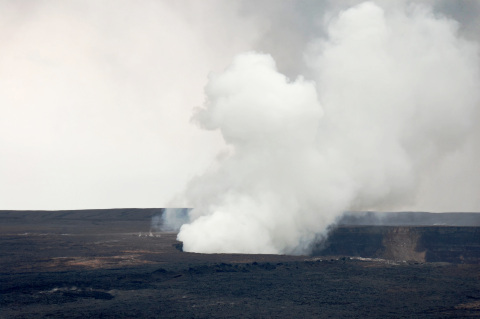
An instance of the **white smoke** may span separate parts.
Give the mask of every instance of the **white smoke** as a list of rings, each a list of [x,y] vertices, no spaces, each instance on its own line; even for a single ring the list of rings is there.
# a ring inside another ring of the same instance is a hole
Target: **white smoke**
[[[426,7],[414,5],[386,8],[367,2],[341,12],[326,23],[327,36],[311,43],[305,55],[308,61],[310,81],[300,78],[292,81],[279,72],[271,55],[251,52],[238,55],[223,73],[211,77],[205,91],[208,100],[194,118],[206,130],[219,130],[230,148],[209,171],[191,181],[184,195],[184,206],[194,208],[189,214],[189,223],[182,226],[178,235],[185,251],[209,253],[219,252],[240,253],[303,253],[316,236],[324,234],[327,229],[344,210],[397,207],[414,203],[421,184],[428,178],[431,167],[460,149],[472,130],[472,119],[480,100],[480,82],[477,45],[458,36],[458,24],[454,21],[434,14]]]

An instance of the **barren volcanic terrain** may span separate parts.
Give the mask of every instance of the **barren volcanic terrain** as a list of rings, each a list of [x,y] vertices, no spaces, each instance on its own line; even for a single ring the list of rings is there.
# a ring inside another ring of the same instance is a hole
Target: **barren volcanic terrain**
[[[180,317],[199,318],[239,317],[246,318],[269,317],[283,318],[356,317],[396,317],[438,318],[447,317],[478,317],[480,313],[480,267],[478,255],[480,242],[477,214],[463,215],[468,225],[434,225],[430,222],[409,224],[404,220],[391,225],[387,223],[376,224],[377,218],[368,220],[369,215],[360,220],[347,218],[331,234],[328,240],[317,244],[312,256],[216,254],[207,255],[181,252],[175,233],[150,231],[150,217],[161,213],[161,209],[116,209],[111,210],[59,211],[0,211],[0,318],[133,318],[176,318]]]

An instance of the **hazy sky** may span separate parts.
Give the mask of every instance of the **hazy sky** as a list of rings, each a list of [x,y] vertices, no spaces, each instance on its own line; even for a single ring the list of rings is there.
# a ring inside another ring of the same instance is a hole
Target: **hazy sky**
[[[347,88],[353,83],[336,82],[337,61],[333,58],[316,59],[316,53],[325,51],[325,43],[334,45],[336,35],[341,39],[349,34],[347,27],[333,23],[341,12],[361,1],[185,1],[181,0],[169,1],[37,1],[0,1],[0,209],[71,209],[133,207],[163,207],[182,202],[182,195],[191,179],[220,162],[231,150],[223,139],[237,138],[236,133],[220,134],[221,125],[204,118],[191,121],[195,109],[204,106],[207,98],[214,103],[223,93],[214,88],[219,85],[214,74],[221,74],[239,54],[250,51],[266,53],[274,62],[276,72],[294,81],[299,76],[303,77],[306,92],[316,91],[317,97],[310,95],[303,106],[312,117],[319,116],[314,110],[317,104],[339,103],[331,88]],[[434,127],[427,132],[439,150],[440,159],[415,165],[418,171],[412,196],[405,202],[377,200],[367,208],[448,211],[480,211],[480,104],[470,107],[469,92],[479,90],[474,81],[466,83],[452,81],[460,95],[457,101],[437,90],[444,86],[418,81],[414,93],[423,98],[422,91],[438,93],[437,97],[447,99],[445,108],[468,116],[472,123],[465,131],[456,132],[456,122],[445,123],[442,116],[420,114],[419,126]],[[473,48],[480,39],[480,3],[476,1],[445,1],[424,1],[425,6],[431,7],[432,20],[449,21],[444,24],[452,28],[454,37],[437,43],[453,43],[452,48],[465,42]],[[446,53],[424,70],[434,70],[462,65],[463,54],[452,57]],[[419,29],[410,28],[405,33],[419,42],[419,52],[430,45],[419,24]],[[409,1],[379,3],[386,12],[409,10]],[[466,49],[465,64],[478,69],[478,51]],[[372,86],[376,80],[386,96],[392,92],[403,98],[396,90],[383,86],[386,78],[366,78]],[[344,49],[350,62],[361,66],[365,61],[361,53]],[[390,74],[387,81],[408,87],[407,75],[396,82],[396,74]],[[398,52],[409,46],[409,38],[398,42]],[[361,85],[344,91],[344,96],[361,89]],[[424,146],[412,147],[406,151],[421,153]],[[469,77],[467,68],[458,77],[463,80]],[[288,125],[290,114],[282,118],[281,125]],[[253,123],[247,119],[241,126],[242,131]],[[236,114],[230,115],[233,126],[238,125]],[[434,80],[427,76],[419,75],[420,80]],[[456,102],[469,104],[467,111]],[[343,137],[331,136],[327,143]],[[434,51],[428,59],[436,60],[437,56]],[[393,70],[402,70],[402,66],[392,65]],[[422,132],[422,127],[415,127],[412,132]],[[204,93],[208,82],[212,91]],[[375,151],[368,144],[364,151]],[[412,70],[411,81],[418,78]],[[259,59],[268,65],[268,57]],[[417,101],[413,96],[403,101]],[[408,136],[409,142],[417,136]]]

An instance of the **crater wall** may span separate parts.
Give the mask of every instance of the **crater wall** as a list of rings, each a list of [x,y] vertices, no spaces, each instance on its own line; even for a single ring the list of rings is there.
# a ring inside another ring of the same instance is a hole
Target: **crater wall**
[[[370,258],[379,258],[397,261],[422,262],[442,262],[480,264],[480,226],[469,227],[465,226],[370,226],[360,225],[350,226],[342,225],[332,230],[326,240],[316,243],[312,251],[312,255],[317,256],[337,255]]]

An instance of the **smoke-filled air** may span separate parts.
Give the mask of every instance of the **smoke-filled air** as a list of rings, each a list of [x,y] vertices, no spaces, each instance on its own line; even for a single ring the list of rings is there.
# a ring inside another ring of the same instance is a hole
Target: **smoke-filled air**
[[[324,237],[344,212],[377,211],[480,212],[480,1],[468,0],[385,1],[329,0],[225,0],[20,1],[0,0],[0,210],[46,210],[181,207],[154,219],[153,226],[176,231],[185,251],[200,252],[307,254],[312,242]]]
[[[477,44],[458,35],[459,23],[442,16],[435,15],[428,7],[411,5],[384,8],[368,1],[352,7],[326,19],[325,34],[310,42],[304,53],[307,68],[303,77],[289,78],[278,70],[275,60],[270,54],[252,51],[238,54],[223,72],[211,74],[205,88],[206,102],[194,114],[193,121],[206,130],[219,130],[228,148],[206,172],[192,179],[182,197],[186,206],[193,208],[178,235],[185,251],[208,253],[262,253],[285,254],[306,252],[314,239],[325,234],[328,228],[344,211],[398,207],[414,203],[431,169],[459,150],[472,134],[480,98],[479,53]],[[176,221],[172,213],[168,221]]]

